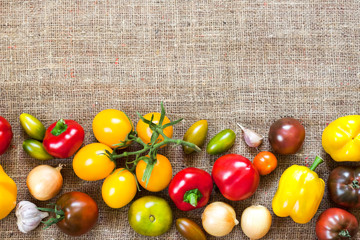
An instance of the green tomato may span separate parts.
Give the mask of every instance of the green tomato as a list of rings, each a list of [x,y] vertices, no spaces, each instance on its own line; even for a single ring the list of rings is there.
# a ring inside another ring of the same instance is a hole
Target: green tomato
[[[134,201],[130,207],[128,214],[128,219],[131,227],[138,233],[147,236],[158,236],[167,232],[171,227],[173,219],[172,212],[170,207],[168,203],[162,198],[155,196],[145,196]]]
[[[183,140],[188,142],[193,143],[199,147],[201,147],[204,143],[207,135],[208,129],[208,124],[206,120],[201,120],[196,122],[188,129],[183,138]],[[183,146],[183,149],[186,154],[190,154],[191,153],[195,150],[186,146]]]
[[[228,150],[232,147],[234,143],[236,138],[236,134],[230,129],[225,129],[214,136],[210,141],[207,146],[207,152],[212,155],[214,155],[222,153]]]
[[[46,130],[44,126],[38,119],[31,115],[26,113],[22,113],[20,116],[20,121],[21,125],[25,131],[31,138],[36,139],[40,141],[42,141],[44,137],[45,133]]]
[[[27,154],[36,159],[41,160],[48,160],[53,159],[53,156],[46,152],[45,148],[44,148],[42,143],[36,140],[32,139],[28,139],[23,142],[23,148]]]

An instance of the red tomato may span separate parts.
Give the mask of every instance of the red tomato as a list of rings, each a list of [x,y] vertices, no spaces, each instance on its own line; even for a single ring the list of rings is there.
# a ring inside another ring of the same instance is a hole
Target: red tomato
[[[64,213],[63,219],[57,223],[57,226],[65,233],[72,236],[79,236],[91,230],[96,223],[98,218],[98,207],[95,201],[88,195],[84,193],[80,192],[71,192],[63,194],[57,201],[56,204]]]
[[[8,148],[10,145],[13,135],[12,129],[10,123],[4,118],[0,116],[0,155],[4,153]]]
[[[319,240],[344,239],[350,239],[355,236],[358,231],[359,224],[355,216],[352,214],[342,209],[338,208],[329,208],[319,215],[316,225],[316,234]]]
[[[277,159],[274,154],[270,153],[272,152],[263,151],[256,155],[253,161],[254,166],[255,166],[258,171],[260,175],[266,175],[272,172],[277,166]]]
[[[217,159],[214,164],[212,171],[212,175],[215,183],[224,197],[230,200],[235,201],[243,200],[253,195],[258,187],[260,178],[258,172],[250,160],[240,155],[234,154],[227,154]]]

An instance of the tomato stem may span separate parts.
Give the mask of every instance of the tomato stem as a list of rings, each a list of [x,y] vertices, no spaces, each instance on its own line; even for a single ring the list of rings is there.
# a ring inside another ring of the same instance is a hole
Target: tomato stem
[[[41,221],[47,226],[43,229],[46,229],[50,227],[52,225],[57,223],[61,221],[65,218],[65,213],[61,210],[62,209],[58,210],[56,204],[54,209],[50,208],[42,208],[38,207],[37,209],[41,211],[50,212],[55,213],[55,217],[53,217],[49,219],[46,221]]]
[[[352,182],[351,187],[355,189],[359,189],[360,188],[358,180],[354,179]]]
[[[346,229],[342,230],[339,234],[340,237],[345,237],[350,239],[351,237],[351,236],[348,230]]]
[[[186,146],[193,149],[198,152],[202,151],[198,146],[192,143],[179,139],[174,139],[167,137],[163,131],[166,128],[174,125],[183,120],[181,119],[162,125],[165,118],[166,112],[162,102],[161,103],[161,112],[160,119],[158,124],[153,123],[154,116],[153,114],[150,120],[146,119],[140,114],[137,111],[137,114],[144,123],[148,124],[150,128],[153,132],[150,141],[147,145],[139,136],[138,138],[136,131],[132,130],[126,137],[124,141],[116,145],[117,146],[112,153],[106,152],[106,155],[113,161],[120,158],[127,157],[135,155],[135,160],[126,160],[125,163],[126,169],[133,173],[135,171],[137,163],[141,160],[144,160],[147,164],[142,180],[142,181],[146,181],[146,187],[148,183],[152,172],[152,171],[157,160],[156,158],[158,149],[163,146],[169,144],[181,145]],[[139,150],[132,152],[124,152],[118,155],[116,152],[117,149],[134,144],[132,143],[136,143],[143,146],[143,148]],[[148,156],[141,156],[142,154],[146,154],[146,151]],[[162,135],[163,141],[158,138]]]

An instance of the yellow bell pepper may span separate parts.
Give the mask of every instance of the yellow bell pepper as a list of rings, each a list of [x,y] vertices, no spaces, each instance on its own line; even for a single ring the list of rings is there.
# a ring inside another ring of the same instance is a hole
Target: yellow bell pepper
[[[1,165],[0,166],[0,219],[4,218],[15,208],[16,204],[17,192],[17,188],[16,184],[5,172]]]
[[[322,145],[325,151],[336,161],[360,161],[360,115],[350,115],[341,117],[330,123],[324,130],[322,136]]]
[[[317,174],[314,170],[323,161],[318,155],[310,168],[303,166],[294,165],[285,170],[280,179],[277,191],[272,201],[273,212],[280,217],[285,217],[289,216],[297,223],[304,224],[310,221],[316,213],[324,194],[325,184],[323,179],[319,178]]]

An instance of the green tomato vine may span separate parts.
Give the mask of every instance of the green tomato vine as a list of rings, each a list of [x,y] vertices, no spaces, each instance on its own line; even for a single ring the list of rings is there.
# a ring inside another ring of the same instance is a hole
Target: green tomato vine
[[[145,119],[140,113],[136,112],[139,117],[144,123],[148,124],[152,132],[151,141],[147,144],[138,136],[137,132],[133,128],[128,134],[125,139],[125,140],[116,145],[112,152],[105,150],[107,156],[111,161],[116,162],[116,159],[126,158],[125,168],[134,174],[135,169],[138,162],[142,160],[147,164],[142,180],[142,181],[146,181],[146,185],[147,187],[153,168],[157,161],[156,156],[159,149],[161,147],[168,144],[182,145],[193,149],[198,152],[202,151],[198,146],[192,143],[179,139],[174,139],[170,138],[165,135],[163,130],[168,127],[175,125],[184,119],[180,119],[168,123],[163,125],[163,122],[166,115],[166,112],[162,102],[161,103],[161,112],[160,119],[158,124],[153,123],[154,114],[150,120]],[[116,150],[127,147],[134,144],[142,146],[142,149],[137,151],[129,152],[126,151],[118,155]],[[129,160],[129,156],[135,156],[135,160]],[[159,136],[162,136],[164,140],[162,142],[159,138]]]

